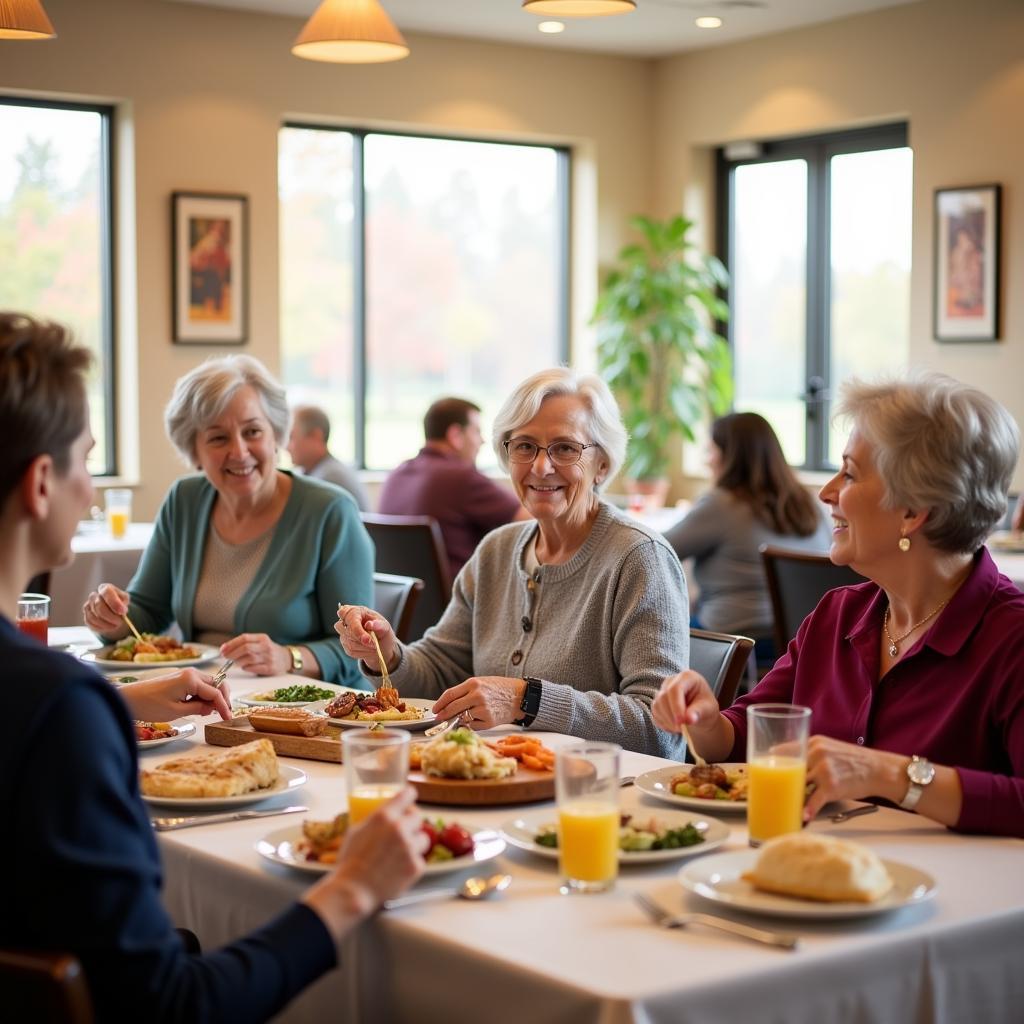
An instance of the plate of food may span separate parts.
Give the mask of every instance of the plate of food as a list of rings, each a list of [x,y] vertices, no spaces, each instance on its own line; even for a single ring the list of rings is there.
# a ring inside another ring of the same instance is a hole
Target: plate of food
[[[283,828],[270,833],[256,844],[257,853],[269,860],[302,871],[321,874],[331,870],[347,828],[347,813],[342,813],[331,821],[305,821],[302,825]],[[425,818],[422,827],[430,838],[431,845],[426,856],[426,875],[434,875],[473,867],[496,857],[505,849],[506,844],[503,838],[492,830],[478,830],[473,832],[456,822],[439,818]]]
[[[756,914],[795,918],[839,919],[869,916],[919,904],[933,897],[937,887],[932,876],[905,863],[881,859],[866,846],[819,833],[803,832],[772,839],[759,849],[720,853],[694,861],[680,869],[678,880],[684,889],[711,901]]]
[[[268,690],[256,691],[234,698],[237,704],[247,707],[304,707],[319,702],[332,700],[338,696],[338,690],[315,684],[297,684]]]
[[[82,655],[82,660],[104,669],[125,670],[127,666],[144,666],[158,664],[171,668],[177,668],[201,665],[220,657],[219,649],[213,646],[198,644],[185,644],[173,637],[142,633],[143,644],[132,637],[127,637],[116,643]]]
[[[192,735],[196,730],[194,723],[184,722],[176,726],[167,722],[148,722],[135,720],[134,724],[138,748],[143,749],[150,749]]]
[[[637,777],[634,783],[637,789],[646,794],[673,805],[704,811],[714,807],[715,812],[746,812],[746,794],[748,782],[746,765],[741,763],[725,763],[714,765],[694,766],[682,764],[649,771]]]
[[[262,738],[252,742],[220,750],[202,750],[165,761],[151,768],[140,770],[140,789],[143,800],[152,805],[175,807],[203,807],[209,809],[229,808],[254,803],[295,789],[307,783],[307,775],[297,768],[279,763],[274,748],[268,739]]]
[[[667,811],[651,814],[645,808],[621,814],[619,838],[619,860],[622,865],[658,862],[710,851],[725,843],[730,833],[729,827],[713,818],[676,811]],[[557,813],[551,809],[530,812],[507,821],[501,826],[501,833],[510,845],[549,859],[558,859]]]
[[[344,728],[367,728],[379,722],[389,728],[402,728],[412,730],[425,729],[436,720],[432,709],[434,700],[406,698],[392,704],[381,698],[379,690],[374,692],[358,691],[345,691],[335,696],[323,709],[330,719],[329,724]]]
[[[112,673],[104,673],[107,681],[117,686],[129,685],[138,682],[147,681],[165,676],[176,671],[175,667],[169,665],[160,668],[150,669],[142,667],[124,672]]]
[[[1024,531],[1006,530],[1001,530],[990,535],[986,542],[987,546],[995,550],[1010,552],[1024,553]]]

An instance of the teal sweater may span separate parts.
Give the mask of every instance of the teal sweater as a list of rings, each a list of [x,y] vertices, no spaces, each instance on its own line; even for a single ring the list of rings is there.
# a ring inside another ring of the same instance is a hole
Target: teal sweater
[[[362,686],[366,685],[354,662],[344,654],[333,628],[338,603],[373,606],[374,547],[362,523],[356,503],[347,492],[307,477],[292,476],[292,489],[264,559],[254,579],[234,611],[235,632],[266,633],[278,644],[303,644],[315,654],[325,680]],[[189,476],[174,483],[158,512],[154,534],[128,587],[131,598],[130,616],[140,630],[160,633],[176,620],[186,641],[192,637],[194,600],[216,492],[205,476]]]

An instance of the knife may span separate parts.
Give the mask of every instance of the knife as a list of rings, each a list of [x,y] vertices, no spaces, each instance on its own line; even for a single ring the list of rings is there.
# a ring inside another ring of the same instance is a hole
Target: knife
[[[244,820],[309,811],[307,806],[293,805],[288,807],[262,810],[253,810],[181,817],[160,817],[152,819],[152,825],[156,831],[166,831],[195,826],[233,821]]]

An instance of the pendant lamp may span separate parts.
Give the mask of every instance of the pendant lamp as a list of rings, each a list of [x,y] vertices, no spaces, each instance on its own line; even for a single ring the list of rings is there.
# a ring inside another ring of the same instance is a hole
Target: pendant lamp
[[[297,38],[292,48],[292,54],[306,59],[342,63],[373,63],[399,60],[409,55],[409,48],[378,0],[323,0]]]
[[[0,0],[0,39],[38,40],[51,39],[57,36],[40,0]]]
[[[595,17],[630,13],[637,8],[635,0],[522,0],[522,10],[539,15],[562,17]]]

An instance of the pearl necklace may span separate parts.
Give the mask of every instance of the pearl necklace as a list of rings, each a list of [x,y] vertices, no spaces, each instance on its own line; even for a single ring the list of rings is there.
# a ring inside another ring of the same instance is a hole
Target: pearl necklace
[[[897,658],[899,651],[899,644],[912,634],[916,630],[937,615],[948,603],[951,598],[947,598],[937,607],[898,638],[893,638],[889,630],[889,624],[891,613],[891,606],[887,606],[883,624],[885,635],[889,643],[888,653],[891,658]]]

